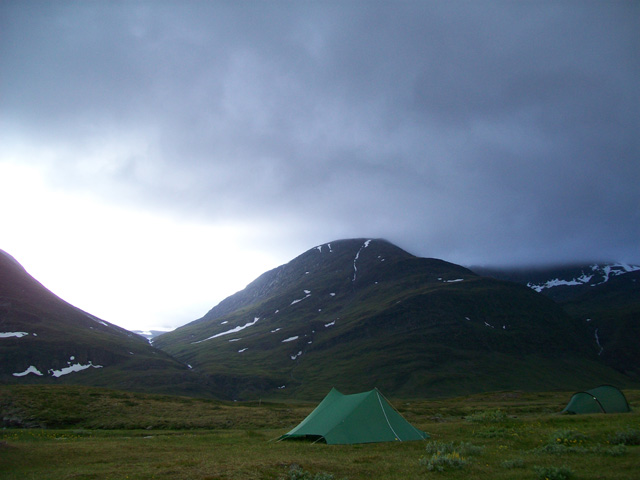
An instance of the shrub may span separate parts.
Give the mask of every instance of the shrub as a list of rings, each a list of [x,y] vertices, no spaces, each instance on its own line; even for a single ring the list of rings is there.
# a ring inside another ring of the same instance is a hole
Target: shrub
[[[573,476],[573,472],[567,467],[543,467],[536,466],[534,469],[536,473],[539,480],[570,480]]]
[[[486,429],[479,431],[473,433],[474,436],[480,438],[503,438],[514,435],[513,429],[509,429],[502,427],[490,427]]]
[[[640,445],[640,430],[634,429],[628,429],[625,431],[619,431],[609,437],[609,443],[615,445]]]
[[[584,434],[574,430],[570,430],[562,429],[563,430],[558,430],[551,435],[548,443],[551,444],[562,445],[566,447],[574,447],[583,445],[587,438]]]
[[[577,431],[573,430],[561,429],[563,430],[558,430],[551,434],[546,444],[545,444],[536,451],[539,453],[557,454],[574,453],[583,453],[588,452],[588,449],[583,446],[588,439],[585,435]]]
[[[426,446],[426,450],[428,454],[446,454],[456,452],[462,456],[470,456],[477,455],[482,453],[483,448],[467,442],[460,442],[456,444],[456,442],[451,442],[429,441]]]
[[[423,457],[419,460],[420,464],[426,466],[429,471],[443,471],[447,469],[457,469],[462,468],[470,462],[469,457],[482,453],[483,448],[466,442],[449,442],[431,441],[426,445],[426,450],[429,457]]]
[[[594,453],[599,453],[608,456],[615,457],[624,456],[627,452],[626,446],[623,443],[618,445],[614,445],[609,447],[598,447],[594,449]]]
[[[292,465],[289,470],[288,475],[284,480],[333,480],[335,479],[334,475],[324,472],[319,472],[314,475],[307,471],[303,470],[300,466],[296,465]]]
[[[489,410],[481,412],[475,413],[467,417],[466,416],[466,420],[473,423],[497,423],[507,420],[507,415],[502,411],[498,409],[496,410]]]
[[[519,458],[515,458],[517,459],[508,460],[501,462],[501,466],[506,469],[523,468],[524,466],[524,461]]]
[[[565,446],[564,444],[556,443],[548,443],[536,449],[536,453],[541,453],[559,455],[570,453],[584,453],[588,451],[583,447],[575,447]]]
[[[459,453],[454,451],[449,453],[435,453],[429,458],[424,457],[420,459],[420,464],[426,466],[427,470],[432,471],[437,471],[441,472],[449,468],[458,469],[463,467],[468,464],[468,460],[460,455]]]

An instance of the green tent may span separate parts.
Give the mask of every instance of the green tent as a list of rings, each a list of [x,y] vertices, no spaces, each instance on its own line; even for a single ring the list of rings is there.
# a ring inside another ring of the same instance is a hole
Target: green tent
[[[622,413],[631,411],[629,405],[624,395],[618,388],[608,385],[604,385],[593,389],[582,392],[578,392],[573,395],[568,404],[563,411],[571,414],[603,413]]]
[[[421,440],[429,437],[426,433],[417,429],[410,424],[391,406],[377,389],[357,394],[345,395],[333,388],[320,404],[296,427],[281,437],[280,440],[287,439],[302,438],[318,441],[322,441],[328,444],[346,444],[400,441]]]

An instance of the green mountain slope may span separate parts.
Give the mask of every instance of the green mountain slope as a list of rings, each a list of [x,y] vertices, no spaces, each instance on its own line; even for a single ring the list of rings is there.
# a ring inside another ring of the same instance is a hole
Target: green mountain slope
[[[0,384],[20,383],[60,384],[65,383],[109,387],[133,390],[199,394],[206,390],[200,383],[204,380],[189,371],[188,367],[152,346],[141,337],[91,315],[60,299],[31,277],[13,257],[0,250],[0,369]]]
[[[486,270],[482,272],[497,278],[509,279],[524,284],[546,296],[553,299],[573,318],[581,322],[589,332],[600,360],[606,364],[636,379],[640,379],[640,349],[637,344],[640,337],[640,266],[619,264],[587,265],[552,267],[541,269],[497,270]]]
[[[285,265],[265,273],[240,292],[224,300],[200,319],[155,339],[153,344],[215,379],[234,398],[277,397],[320,398],[333,386],[348,392],[378,388],[393,396],[446,395],[500,389],[527,389],[580,388],[603,381],[622,383],[626,378],[599,363],[591,337],[581,323],[571,318],[551,300],[521,285],[478,276],[466,268],[439,260],[416,257],[383,240],[356,239],[336,241],[311,249]]]

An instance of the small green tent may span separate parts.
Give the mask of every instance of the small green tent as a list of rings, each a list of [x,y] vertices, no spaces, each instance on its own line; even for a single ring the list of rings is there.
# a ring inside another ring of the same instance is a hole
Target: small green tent
[[[300,424],[279,439],[305,438],[316,441],[322,441],[328,444],[348,444],[399,441],[421,440],[429,437],[426,433],[415,428],[409,423],[391,406],[377,389],[357,394],[345,395],[333,388],[324,399]]]
[[[602,413],[622,413],[629,412],[630,408],[625,396],[618,388],[608,385],[604,385],[593,389],[582,392],[577,392],[573,395],[568,404],[563,410],[563,412],[573,414]]]

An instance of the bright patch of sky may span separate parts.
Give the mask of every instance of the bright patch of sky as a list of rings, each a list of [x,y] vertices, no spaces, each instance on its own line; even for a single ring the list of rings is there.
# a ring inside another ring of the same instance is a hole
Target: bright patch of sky
[[[168,330],[199,318],[224,298],[242,289],[257,276],[276,265],[276,261],[264,252],[247,244],[244,228],[231,224],[200,224],[150,212],[101,203],[95,197],[70,195],[47,184],[39,171],[32,167],[0,162],[0,206],[20,205],[20,208],[3,208],[1,225],[19,225],[20,229],[12,228],[2,229],[2,248],[17,260],[40,283],[68,302],[102,319],[130,330]]]

